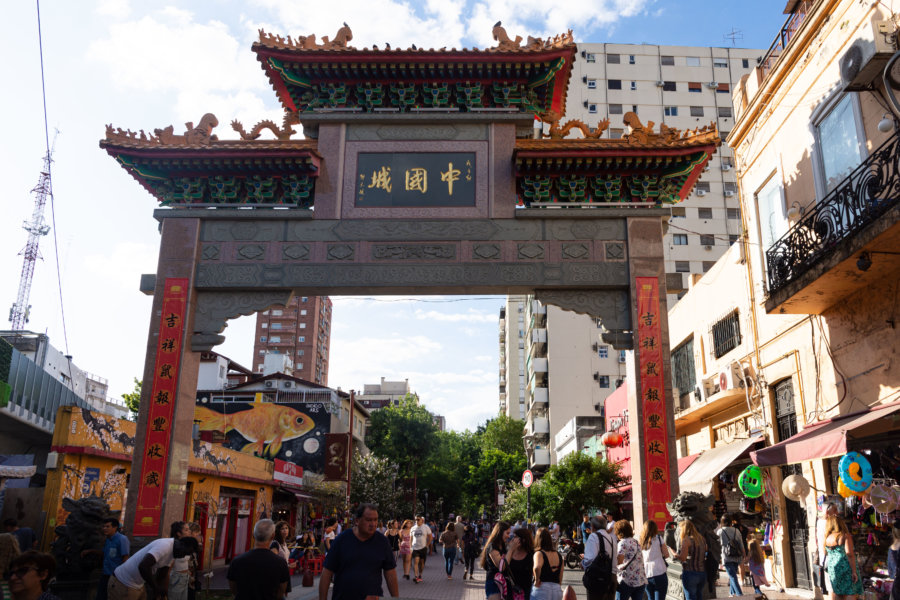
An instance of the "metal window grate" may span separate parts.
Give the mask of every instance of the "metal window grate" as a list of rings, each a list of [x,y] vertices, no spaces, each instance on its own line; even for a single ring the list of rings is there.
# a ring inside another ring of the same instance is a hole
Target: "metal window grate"
[[[683,397],[696,388],[696,376],[693,349],[693,336],[691,338],[671,352],[671,361],[673,373],[673,381],[674,385],[678,390],[680,396]]]
[[[739,317],[739,312],[736,310],[714,324],[711,329],[711,334],[713,341],[713,350],[715,358],[720,358],[738,346],[741,341],[741,337]]]

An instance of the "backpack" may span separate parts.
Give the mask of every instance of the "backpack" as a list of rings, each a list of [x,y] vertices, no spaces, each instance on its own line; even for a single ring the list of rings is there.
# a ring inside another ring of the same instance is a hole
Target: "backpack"
[[[605,594],[613,592],[616,583],[616,579],[612,569],[612,556],[606,552],[606,539],[597,533],[593,533],[590,535],[597,535],[599,543],[599,553],[587,567],[582,578],[582,582],[587,590],[592,594]]]
[[[743,547],[739,540],[732,536],[730,536],[723,549],[723,556],[727,559],[734,559],[728,562],[740,562],[743,557]],[[727,529],[733,529],[732,527]]]

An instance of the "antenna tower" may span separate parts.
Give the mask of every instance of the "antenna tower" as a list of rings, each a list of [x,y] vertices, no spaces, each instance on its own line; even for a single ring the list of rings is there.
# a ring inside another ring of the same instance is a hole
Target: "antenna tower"
[[[23,228],[29,233],[26,247],[19,253],[23,258],[23,263],[20,279],[17,298],[10,310],[9,319],[12,331],[23,331],[29,320],[30,307],[29,300],[35,264],[40,257],[39,246],[40,238],[46,235],[50,230],[44,219],[44,210],[48,197],[52,196],[52,189],[50,173],[50,167],[52,160],[53,148],[45,155],[38,183],[31,191],[35,194],[34,207],[31,219],[23,223]]]
[[[744,36],[742,31],[733,27],[730,31],[723,35],[723,40],[730,40],[734,48],[737,40],[743,40]]]

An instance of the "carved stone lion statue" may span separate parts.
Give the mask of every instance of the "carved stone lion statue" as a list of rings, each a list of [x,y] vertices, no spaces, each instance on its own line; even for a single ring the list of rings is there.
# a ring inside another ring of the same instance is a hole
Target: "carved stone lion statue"
[[[56,577],[58,581],[86,580],[91,571],[99,566],[99,558],[103,554],[92,553],[82,556],[83,550],[102,550],[105,541],[101,529],[103,519],[109,517],[109,505],[101,498],[94,495],[74,500],[65,497],[62,504],[64,509],[69,512],[64,525],[57,526],[55,530],[57,538],[51,545],[51,551],[57,562],[57,573]]]

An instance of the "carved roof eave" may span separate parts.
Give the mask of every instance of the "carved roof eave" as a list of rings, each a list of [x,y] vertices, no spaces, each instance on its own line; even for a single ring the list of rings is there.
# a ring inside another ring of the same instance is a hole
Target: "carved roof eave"
[[[653,142],[645,143],[637,143],[624,138],[614,139],[590,139],[578,138],[557,140],[553,139],[520,139],[515,142],[514,157],[565,156],[585,156],[592,155],[601,156],[622,155],[626,156],[675,155],[683,155],[704,149],[712,154],[722,143],[717,131],[672,143]]]
[[[538,63],[565,57],[565,63],[554,75],[554,93],[550,108],[564,117],[570,76],[576,53],[575,43],[555,48],[532,50],[501,51],[496,49],[451,51],[429,50],[393,50],[347,49],[331,50],[317,49],[305,50],[282,48],[274,48],[255,42],[252,47],[272,87],[286,111],[299,112],[291,97],[285,80],[269,62],[269,58],[284,61],[308,63],[329,63],[378,64],[394,62],[408,64],[465,63]]]

